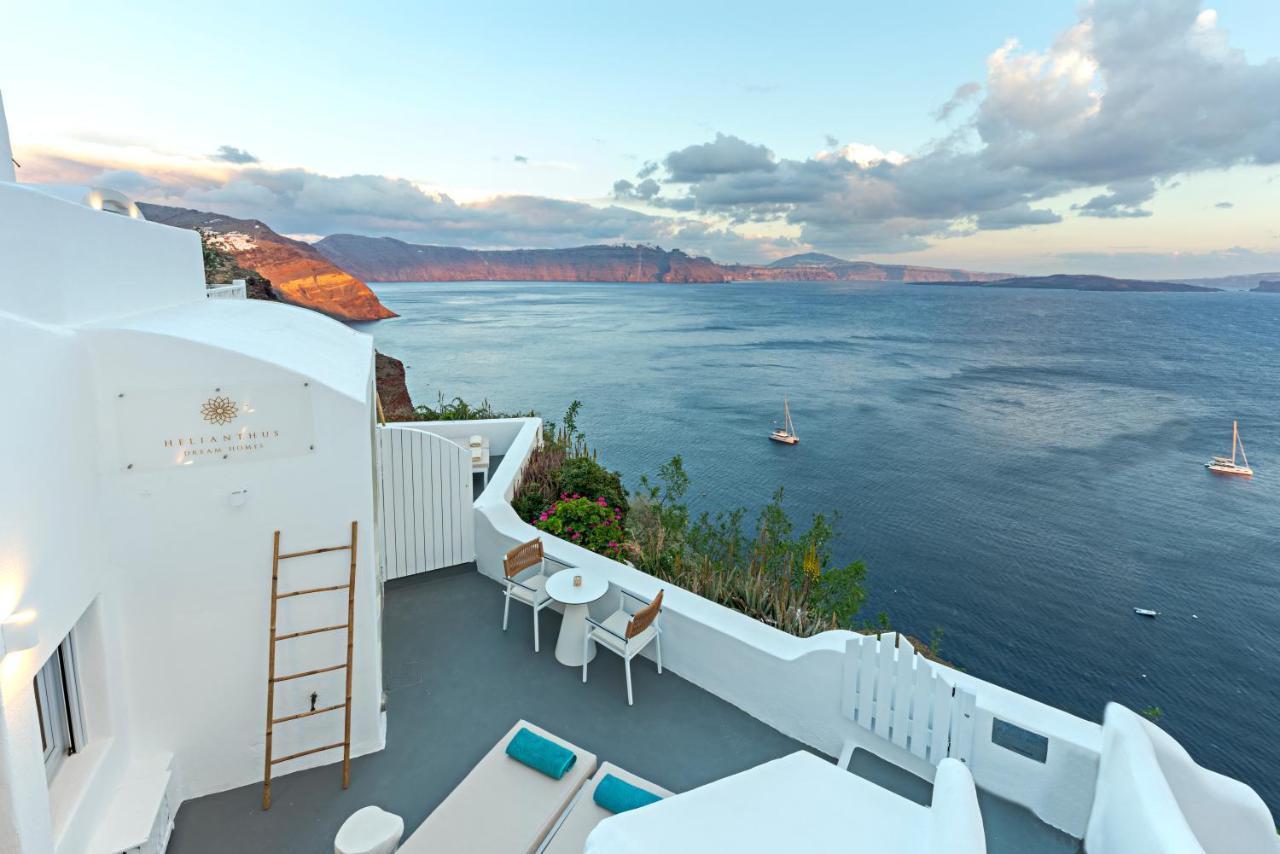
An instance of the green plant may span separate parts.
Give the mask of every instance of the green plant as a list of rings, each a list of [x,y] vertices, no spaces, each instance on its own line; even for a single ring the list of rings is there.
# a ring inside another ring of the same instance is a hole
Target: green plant
[[[1163,717],[1164,713],[1161,707],[1157,705],[1145,707],[1139,713],[1153,722],[1159,722]]]
[[[620,509],[609,505],[603,497],[593,499],[578,495],[565,494],[547,510],[542,511],[533,522],[536,527],[595,552],[619,560],[623,553],[624,528]]]
[[[848,626],[865,601],[865,565],[858,561],[841,567],[832,565],[828,545],[835,532],[825,516],[817,514],[808,528],[798,534],[782,505],[783,494],[780,489],[760,513],[751,536],[744,531],[745,509],[703,516],[691,521],[683,498],[690,484],[680,456],[660,467],[656,484],[643,477],[628,518],[629,551],[638,568],[791,633],[805,636],[830,629]]]
[[[495,410],[486,398],[479,406],[473,406],[460,397],[454,397],[451,401],[446,401],[442,392],[438,392],[438,400],[436,408],[418,404],[415,408],[419,420],[428,421],[485,420],[504,418],[527,417],[537,417],[534,411],[512,413],[508,413]]]
[[[560,496],[576,494],[593,500],[603,498],[610,507],[620,511],[624,519],[629,511],[629,501],[619,473],[607,470],[587,446],[585,435],[578,428],[577,420],[582,404],[575,399],[566,410],[562,427],[551,421],[544,422],[542,441],[531,453],[526,463],[512,506],[521,518],[532,522]]]
[[[564,460],[559,472],[559,488],[562,493],[578,494],[592,498],[605,498],[610,505],[621,509],[624,515],[629,509],[629,503],[619,473],[609,471],[593,457],[569,457]]]

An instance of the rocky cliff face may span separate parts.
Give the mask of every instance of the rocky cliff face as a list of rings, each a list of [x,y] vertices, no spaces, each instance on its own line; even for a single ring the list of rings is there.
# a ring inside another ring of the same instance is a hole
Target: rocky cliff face
[[[451,247],[412,244],[393,239],[341,234],[323,238],[314,247],[334,263],[370,281],[556,281],[697,283],[762,280],[803,281],[988,281],[1005,278],[1007,274],[846,261],[831,256],[801,255],[766,266],[721,264],[677,250],[664,250],[655,247],[598,245],[554,250],[520,250],[480,251]]]
[[[365,283],[340,269],[308,244],[281,236],[260,221],[236,219],[209,212],[141,203],[140,208],[148,220],[178,227],[209,232],[220,236],[222,246],[232,254],[240,267],[256,271],[270,282],[270,291],[281,301],[312,309],[343,321],[367,321],[397,316],[381,304]]]
[[[1252,292],[1263,293],[1280,293],[1280,280],[1266,280],[1259,281],[1256,287],[1252,288]]]
[[[407,388],[405,366],[400,360],[376,351],[375,368],[375,380],[383,416],[387,422],[412,421],[418,418],[414,405]]]
[[[315,244],[315,248],[331,261],[370,281],[584,281],[607,282],[714,282],[725,281],[721,267],[708,259],[694,257],[677,250],[669,251],[647,246],[587,246],[568,249],[483,251],[441,246],[412,244],[393,239],[340,234],[329,236]]]

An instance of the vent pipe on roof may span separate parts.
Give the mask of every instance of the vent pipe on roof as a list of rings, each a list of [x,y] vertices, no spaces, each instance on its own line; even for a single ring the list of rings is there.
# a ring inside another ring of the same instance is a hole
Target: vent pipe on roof
[[[16,176],[15,169],[5,116],[2,93],[0,93],[0,181],[16,182]]]

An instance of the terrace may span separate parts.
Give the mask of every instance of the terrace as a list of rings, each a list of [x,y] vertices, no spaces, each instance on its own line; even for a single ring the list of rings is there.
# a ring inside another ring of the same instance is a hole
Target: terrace
[[[515,515],[510,502],[542,430],[539,419],[519,418],[479,422],[415,423],[380,427],[382,496],[381,549],[386,575],[382,629],[386,748],[354,759],[351,788],[343,792],[334,766],[313,767],[276,778],[272,809],[263,813],[257,784],[187,800],[178,812],[172,852],[327,850],[345,817],[372,803],[403,817],[407,839],[517,720],[525,719],[673,792],[685,792],[802,749],[832,759],[863,779],[919,805],[931,805],[938,763],[960,760],[972,775],[989,852],[1082,852],[1086,835],[1095,854],[1132,851],[1136,840],[1155,841],[1157,851],[1262,850],[1275,842],[1264,806],[1246,786],[1203,770],[1167,735],[1122,708],[1102,727],[925,659],[889,634],[879,638],[838,630],[799,638],[554,536],[541,535],[549,562],[602,576],[611,591],[591,607],[599,619],[623,589],[650,598],[664,590],[662,676],[643,652],[633,665],[636,705],[627,706],[621,659],[598,655],[585,685],[579,669],[558,663],[552,650],[561,620],[557,604],[541,613],[542,653],[532,652],[530,609],[513,606],[509,631],[500,631],[502,557],[514,546],[541,534]],[[491,442],[490,481],[480,493],[466,478],[468,438],[480,432]],[[448,566],[441,555],[475,554],[475,561]],[[1181,803],[1205,805],[1202,814],[1183,814]],[[1240,819],[1224,834],[1219,814]]]
[[[542,613],[543,649],[533,653],[529,608],[513,608],[508,632],[500,631],[501,589],[469,564],[387,583],[384,619],[384,682],[387,694],[387,749],[353,760],[351,789],[341,790],[335,766],[314,768],[276,779],[271,811],[261,810],[261,785],[247,786],[183,803],[169,847],[171,853],[327,851],[343,819],[360,807],[374,803],[405,818],[407,837],[517,719],[528,719],[637,774],[679,793],[806,747],[669,671],[659,676],[651,663],[638,661],[633,671],[637,704],[626,706],[621,660],[601,654],[592,665],[589,683],[582,684],[579,669],[557,664],[552,651],[560,617],[552,611]],[[1041,823],[1028,811],[984,792],[979,795],[992,854],[1080,851],[1079,842]],[[931,786],[860,751],[854,756],[853,771],[927,805]]]

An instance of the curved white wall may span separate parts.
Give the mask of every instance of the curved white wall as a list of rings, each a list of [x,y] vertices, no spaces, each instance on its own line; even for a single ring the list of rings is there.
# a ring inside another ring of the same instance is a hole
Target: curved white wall
[[[1175,740],[1158,727],[1119,705],[1110,704],[1105,712],[1102,759],[1094,807],[1085,842],[1089,854],[1277,854],[1280,844],[1271,815],[1259,796],[1243,783],[1200,767]]]

